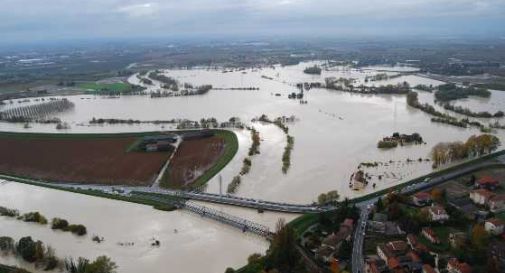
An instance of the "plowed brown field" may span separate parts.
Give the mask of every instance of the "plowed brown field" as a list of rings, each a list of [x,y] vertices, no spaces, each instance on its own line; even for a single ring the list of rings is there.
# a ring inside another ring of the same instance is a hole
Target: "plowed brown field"
[[[24,138],[4,136],[0,136],[0,173],[42,179],[57,182],[75,182],[88,183],[111,184],[149,185],[163,166],[170,154],[166,153],[156,153],[126,152],[128,147],[135,141],[136,137],[120,137],[94,138],[90,137],[80,138],[64,138],[36,137]]]
[[[176,153],[168,166],[168,186],[176,188],[184,187],[188,185],[204,173],[215,164],[216,160],[223,154],[225,145],[225,140],[217,136],[212,137],[192,140],[189,140],[182,142]]]

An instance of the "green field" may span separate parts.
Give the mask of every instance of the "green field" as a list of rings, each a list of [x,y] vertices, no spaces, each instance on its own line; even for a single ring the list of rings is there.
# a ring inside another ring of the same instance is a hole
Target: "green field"
[[[78,87],[83,89],[95,91],[104,91],[121,92],[130,91],[132,88],[130,84],[126,83],[119,82],[117,83],[110,83],[106,84],[96,83],[83,83],[78,85]]]

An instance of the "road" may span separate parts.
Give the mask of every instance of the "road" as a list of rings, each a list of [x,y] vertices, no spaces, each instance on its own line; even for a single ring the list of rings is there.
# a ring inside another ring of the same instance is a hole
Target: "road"
[[[459,168],[451,172],[440,175],[434,175],[428,179],[419,182],[405,187],[400,190],[400,194],[412,194],[416,192],[429,189],[453,179],[472,172],[483,167],[499,164],[505,164],[505,155],[501,155],[493,158],[499,162],[495,163],[491,163],[487,161],[481,162],[474,165]],[[365,236],[365,230],[362,229],[363,222],[365,222],[368,218],[369,211],[368,206],[373,205],[377,202],[379,198],[384,198],[385,194],[381,196],[373,198],[356,204],[356,205],[360,210],[360,218],[357,224],[353,239],[353,252],[351,264],[353,273],[361,273],[365,272],[364,262],[363,247]]]

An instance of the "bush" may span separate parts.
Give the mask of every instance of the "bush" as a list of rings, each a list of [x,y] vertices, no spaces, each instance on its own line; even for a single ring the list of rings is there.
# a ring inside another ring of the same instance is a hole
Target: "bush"
[[[47,219],[41,214],[38,212],[28,212],[30,213],[26,213],[19,217],[22,220],[26,222],[33,222],[38,223],[44,225],[48,223]]]
[[[52,227],[50,228],[54,229],[65,230],[68,228],[69,224],[67,220],[58,218],[53,218],[52,223]]]
[[[68,231],[73,232],[71,233],[75,234],[79,236],[82,236],[88,233],[85,226],[80,224],[77,225],[69,225],[68,227]]]

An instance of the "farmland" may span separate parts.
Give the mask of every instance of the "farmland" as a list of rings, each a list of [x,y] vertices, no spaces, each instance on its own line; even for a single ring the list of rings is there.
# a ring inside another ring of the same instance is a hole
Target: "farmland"
[[[169,153],[151,153],[127,152],[127,148],[137,139],[135,135],[69,135],[31,134],[0,134],[0,173],[59,182],[142,185],[148,185],[156,175],[170,155]]]
[[[83,89],[95,91],[102,91],[119,92],[123,92],[131,90],[132,87],[129,84],[120,82],[116,83],[82,83],[77,86]]]
[[[238,143],[235,134],[227,131],[217,131],[215,135],[211,137],[184,141],[180,146],[162,178],[161,187],[178,188],[195,188],[203,185],[223,168],[234,156],[238,148]]]

